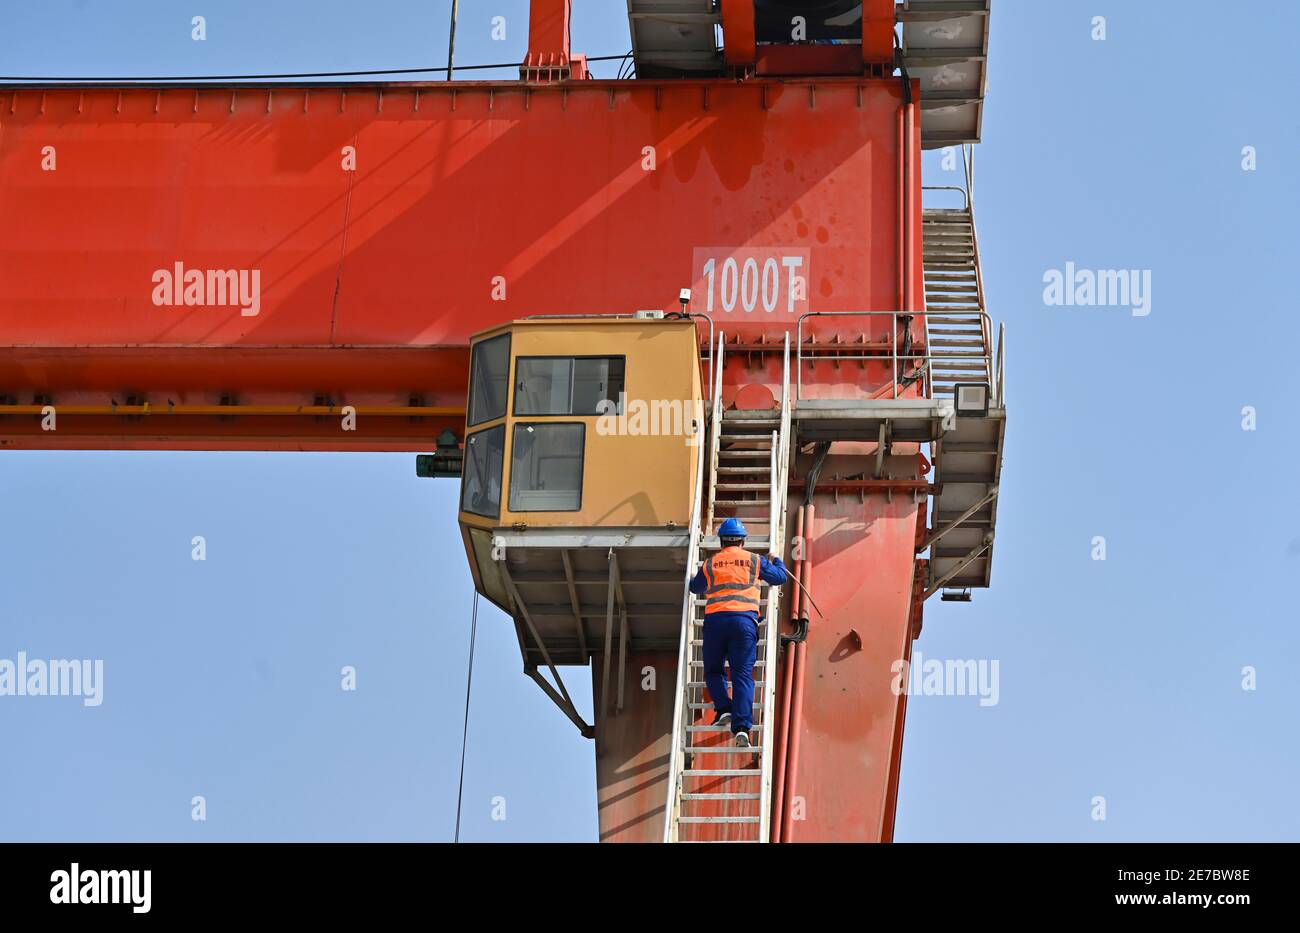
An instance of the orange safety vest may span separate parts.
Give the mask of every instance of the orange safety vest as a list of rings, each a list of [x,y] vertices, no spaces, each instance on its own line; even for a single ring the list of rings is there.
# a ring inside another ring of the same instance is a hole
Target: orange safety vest
[[[760,607],[759,575],[761,560],[759,556],[746,551],[743,547],[733,546],[724,548],[706,560],[703,567],[707,584],[705,614],[720,612],[758,612]]]

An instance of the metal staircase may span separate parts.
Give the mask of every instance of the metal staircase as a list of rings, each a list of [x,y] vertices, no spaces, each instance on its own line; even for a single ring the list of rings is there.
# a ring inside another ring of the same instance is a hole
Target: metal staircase
[[[923,263],[927,330],[933,395],[952,397],[955,384],[976,382],[989,384],[991,380],[991,340],[979,267],[978,247],[971,210],[967,207],[962,209],[925,209],[922,214],[923,236]]]
[[[943,589],[945,599],[969,599],[969,589],[989,587],[1005,429],[1002,345],[1004,337],[999,335],[996,357],[986,308],[978,244],[970,198],[971,164],[967,161],[967,189],[961,190],[966,203],[962,209],[925,209],[922,214],[927,339],[933,397],[955,399],[956,385],[974,383],[988,387],[990,409],[985,417],[956,417],[934,446],[936,498],[928,535],[920,550],[930,550],[926,597]]]
[[[764,583],[761,602],[762,621],[755,668],[753,747],[741,750],[733,744],[728,726],[713,726],[712,703],[706,699],[702,655],[705,600],[685,591],[668,794],[664,838],[666,842],[766,842],[770,837],[774,689],[780,601]],[[747,525],[760,525],[768,534],[750,536],[748,548],[779,557],[783,546],[791,435],[790,368],[789,341],[785,345],[781,403],[778,411],[723,411],[721,405],[722,341],[718,349],[711,421],[711,439],[708,457],[706,524],[693,544],[688,570],[692,576],[699,565],[699,551],[716,551],[720,545],[713,529],[715,513],[738,514]]]

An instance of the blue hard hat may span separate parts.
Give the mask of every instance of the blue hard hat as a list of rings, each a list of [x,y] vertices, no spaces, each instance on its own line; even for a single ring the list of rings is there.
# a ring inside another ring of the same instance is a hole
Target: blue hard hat
[[[747,532],[743,524],[740,519],[733,517],[725,520],[719,528],[718,534],[720,538],[743,538],[747,537]]]

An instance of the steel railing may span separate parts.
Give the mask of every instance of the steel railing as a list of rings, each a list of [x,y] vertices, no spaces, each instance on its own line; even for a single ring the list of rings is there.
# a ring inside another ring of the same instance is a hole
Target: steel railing
[[[696,448],[696,485],[691,514],[678,660],[678,679],[674,704],[668,772],[669,782],[663,837],[665,843],[676,841],[682,780],[683,751],[679,746],[684,730],[689,691],[690,667],[690,647],[694,606],[689,584],[695,573],[703,533],[701,515],[705,481],[705,457],[710,457],[710,478],[717,472],[712,460],[717,442],[710,442],[708,451],[705,445],[705,424],[699,424]],[[711,390],[713,394],[710,423],[711,435],[716,436],[716,425],[721,419],[721,366],[724,337],[720,335],[717,351],[718,365]]]
[[[891,398],[897,399],[901,364],[910,363],[924,367],[924,385],[927,397],[933,395],[933,353],[928,332],[923,353],[898,353],[898,320],[925,316],[978,318],[984,335],[983,353],[978,356],[952,357],[967,363],[982,363],[989,382],[989,394],[1001,403],[1001,346],[995,353],[988,337],[992,322],[987,311],[946,311],[942,308],[934,308],[929,311],[811,311],[803,313],[794,328],[796,335],[796,362],[798,370],[794,400],[803,400],[803,364],[821,361],[875,363],[889,363],[893,384]],[[863,353],[841,352],[854,348],[852,343],[826,344],[803,344],[803,321],[810,317],[891,317],[891,333],[889,337],[889,353]]]
[[[970,211],[970,201],[969,194],[966,188],[954,185],[943,185],[941,186],[922,186],[922,191],[954,191],[960,193],[963,197],[963,204],[962,211]]]

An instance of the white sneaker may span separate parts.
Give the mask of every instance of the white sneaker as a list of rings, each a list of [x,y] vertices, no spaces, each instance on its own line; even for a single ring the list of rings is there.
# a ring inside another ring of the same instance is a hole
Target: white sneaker
[[[732,714],[728,712],[716,715],[715,719],[712,724],[714,726],[721,726],[726,725],[731,722]]]
[[[737,747],[747,748],[751,746],[749,734],[746,732],[737,732],[735,735],[735,742]]]

